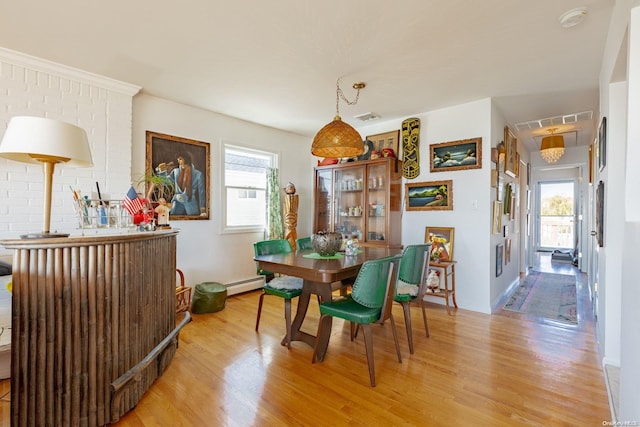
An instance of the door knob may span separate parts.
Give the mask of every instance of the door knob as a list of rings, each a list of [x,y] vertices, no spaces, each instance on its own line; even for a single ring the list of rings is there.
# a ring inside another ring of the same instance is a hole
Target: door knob
[[[591,231],[590,234],[592,236],[596,236],[597,234],[597,232],[595,231]]]

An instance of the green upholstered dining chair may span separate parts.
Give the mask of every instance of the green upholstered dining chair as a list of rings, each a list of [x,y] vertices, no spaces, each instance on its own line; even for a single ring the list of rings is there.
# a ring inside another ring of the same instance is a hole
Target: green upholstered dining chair
[[[403,251],[400,263],[397,280],[396,293],[394,300],[402,305],[409,348],[411,354],[414,353],[410,308],[411,303],[415,301],[419,301],[421,306],[426,336],[429,337],[429,332],[424,299],[423,300],[426,289],[425,280],[425,275],[432,243],[408,245]]]
[[[320,308],[321,315],[317,332],[317,336],[321,336],[324,328],[330,327],[331,318],[335,317],[350,321],[351,333],[351,339],[353,342],[356,325],[362,328],[364,337],[371,386],[376,387],[375,377],[371,323],[382,323],[389,318],[394,339],[398,361],[402,362],[395,323],[392,313],[392,307],[400,255],[374,260],[366,261],[362,266],[354,283],[351,294],[343,298],[321,303]],[[317,340],[311,362],[315,363],[318,349]]]
[[[314,249],[311,243],[311,238],[312,237],[308,236],[306,237],[299,238],[296,240],[297,248],[297,249],[302,250]]]
[[[283,299],[285,304],[286,340],[288,348],[291,348],[291,300],[301,295],[302,291],[303,279],[290,276],[280,276],[276,277],[273,273],[258,268],[258,274],[266,276],[266,282],[263,288],[260,296],[255,329],[256,333],[259,327],[264,295],[271,295],[279,297]],[[292,247],[288,240],[284,239],[275,239],[273,240],[267,240],[254,243],[254,251],[256,256],[292,252]]]

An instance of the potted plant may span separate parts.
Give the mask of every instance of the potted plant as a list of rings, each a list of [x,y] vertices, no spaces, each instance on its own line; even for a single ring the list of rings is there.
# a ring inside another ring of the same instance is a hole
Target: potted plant
[[[146,197],[155,209],[160,198],[164,198],[168,202],[172,201],[175,191],[175,183],[166,175],[161,175],[150,172],[143,175],[138,181],[136,186],[145,185],[146,193]]]

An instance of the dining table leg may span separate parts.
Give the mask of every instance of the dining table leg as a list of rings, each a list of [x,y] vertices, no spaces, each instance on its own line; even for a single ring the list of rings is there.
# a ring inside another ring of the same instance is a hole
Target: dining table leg
[[[329,324],[323,329],[321,337],[317,337],[301,330],[302,325],[307,312],[311,296],[315,294],[319,296],[321,302],[331,300],[332,296],[331,283],[316,282],[304,280],[302,292],[299,298],[295,317],[293,320],[291,328],[291,340],[305,342],[313,348],[316,344],[316,339],[318,339],[318,345],[317,360],[322,361],[326,352],[331,332],[331,325]],[[286,335],[280,343],[287,346]]]

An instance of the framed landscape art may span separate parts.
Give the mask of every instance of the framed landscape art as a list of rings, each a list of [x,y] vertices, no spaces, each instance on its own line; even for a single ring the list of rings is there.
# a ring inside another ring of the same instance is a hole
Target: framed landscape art
[[[414,183],[405,183],[405,206],[407,211],[445,210],[453,210],[453,199],[452,180],[437,181]]]
[[[430,145],[430,172],[453,171],[457,170],[476,169],[482,167],[482,138],[477,138],[454,141]]]

